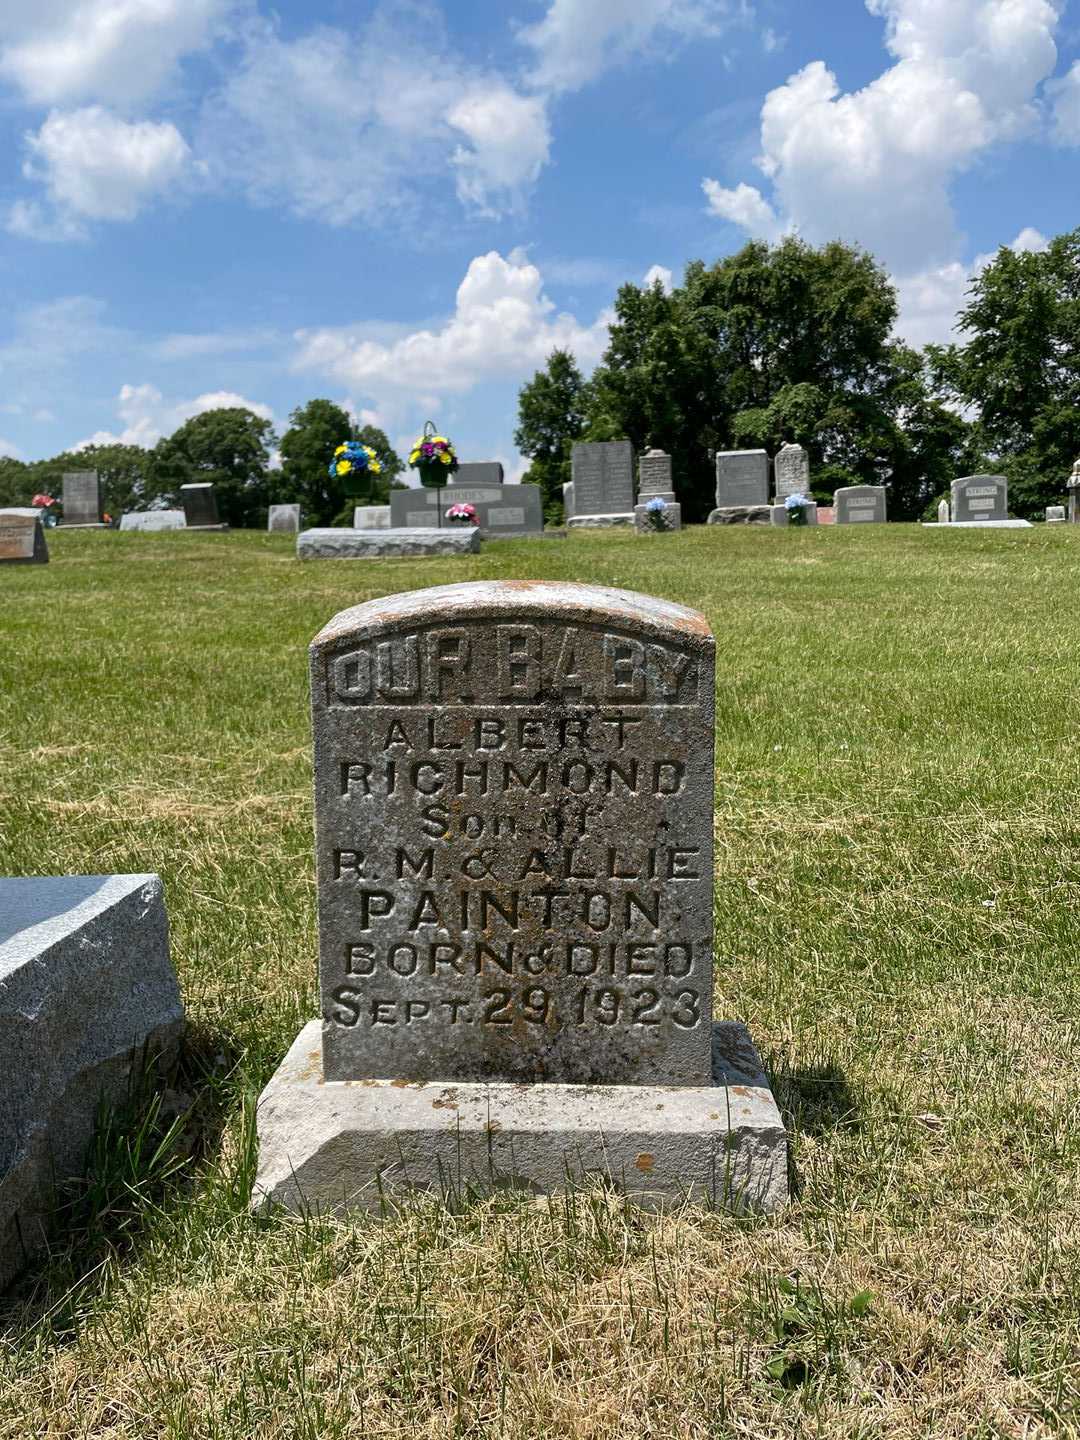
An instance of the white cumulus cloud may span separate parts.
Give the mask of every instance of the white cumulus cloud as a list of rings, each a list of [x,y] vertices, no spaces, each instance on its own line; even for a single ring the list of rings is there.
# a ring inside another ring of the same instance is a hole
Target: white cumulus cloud
[[[332,224],[415,224],[431,213],[431,186],[444,184],[448,170],[455,170],[458,196],[468,207],[492,216],[518,207],[549,156],[550,135],[544,101],[519,92],[504,77],[468,66],[452,49],[437,9],[418,0],[408,7],[379,8],[355,30],[321,27],[290,40],[268,23],[252,34],[245,54],[204,114],[199,145],[211,172],[223,186],[240,187],[259,204],[285,204],[298,215]]]
[[[1035,122],[1035,95],[1056,64],[1055,32],[1060,18],[1060,0],[866,0],[868,10],[886,21],[886,45],[896,62],[861,90],[845,94],[824,61],[813,61],[768,95],[762,108],[760,169],[772,184],[773,198],[746,184],[733,190],[706,181],[710,209],[760,235],[774,216],[777,226],[791,226],[814,244],[839,237],[863,244],[897,268],[909,270],[950,259],[957,242],[948,188],[952,178],[992,145],[1021,135]]]
[[[629,0],[552,0],[547,11],[537,23],[522,28],[519,38],[535,52],[530,81],[538,89],[556,92],[579,89],[605,70],[648,48],[653,52],[666,43],[689,39],[716,39],[747,13],[747,6],[735,0]]]
[[[670,294],[673,287],[673,274],[670,268],[655,263],[646,273],[642,282],[645,287],[650,287],[659,281],[664,294]]]
[[[570,349],[586,367],[595,364],[608,341],[609,311],[587,326],[568,313],[559,313],[544,293],[540,271],[518,250],[505,257],[493,250],[473,259],[458,289],[454,313],[440,328],[419,330],[390,341],[367,338],[362,329],[330,328],[299,332],[296,368],[317,371],[332,377],[358,393],[378,399],[404,390],[444,393],[466,391],[485,379],[517,380],[544,363],[553,348]]]
[[[1076,61],[1065,76],[1048,87],[1052,101],[1053,125],[1054,138],[1060,143],[1067,145],[1080,145],[1080,61]]]
[[[250,401],[237,393],[226,391],[205,393],[186,401],[166,401],[161,391],[152,384],[146,383],[139,385],[124,384],[117,401],[117,414],[124,427],[118,431],[99,430],[70,448],[77,451],[93,445],[127,444],[151,448],[162,437],[170,434],[188,419],[218,408],[246,408],[262,418],[274,421],[273,411],[266,405]]]
[[[41,181],[61,216],[101,220],[131,220],[147,201],[174,185],[186,171],[191,157],[187,143],[172,123],[148,121],[126,122],[99,105],[72,111],[52,111],[36,134],[27,137],[29,156],[24,166],[26,177]]]
[[[741,182],[734,188],[722,187],[716,180],[706,178],[701,185],[706,196],[710,213],[740,226],[752,237],[772,241],[778,240],[783,232],[784,226],[771,205],[757,188]]]
[[[920,347],[928,343],[946,343],[963,339],[956,328],[958,312],[968,304],[970,286],[977,275],[995,257],[992,253],[978,255],[970,265],[955,261],[896,277],[899,308],[896,332],[909,343]],[[1047,239],[1035,227],[1024,227],[1008,247],[1018,252],[1034,252],[1046,250]]]
[[[19,88],[31,103],[72,105],[85,100],[106,100],[114,106],[141,101],[154,94],[170,75],[181,56],[209,44],[234,0],[32,0],[7,0],[0,8],[0,76]]]

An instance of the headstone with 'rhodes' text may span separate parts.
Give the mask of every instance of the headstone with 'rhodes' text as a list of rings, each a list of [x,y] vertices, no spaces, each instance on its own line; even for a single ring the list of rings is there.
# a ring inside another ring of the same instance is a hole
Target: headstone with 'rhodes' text
[[[262,1100],[259,1193],[291,1205],[342,1198],[372,1204],[375,1182],[435,1185],[446,1166],[470,1183],[492,1167],[542,1191],[565,1185],[569,1169],[604,1170],[629,1189],[672,1194],[701,1187],[724,1202],[774,1208],[786,1193],[783,1128],[745,1030],[712,1022],[714,642],[703,616],[664,600],[589,585],[497,581],[446,586],[373,600],[337,615],[311,644],[321,1020],[304,1029]]]

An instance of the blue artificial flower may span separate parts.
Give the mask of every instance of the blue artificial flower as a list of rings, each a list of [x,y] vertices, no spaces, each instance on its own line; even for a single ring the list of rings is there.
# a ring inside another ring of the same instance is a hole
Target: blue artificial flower
[[[665,501],[661,496],[656,496],[647,502],[646,509],[649,512],[656,513],[663,512],[668,507]]]
[[[797,493],[787,497],[784,503],[786,510],[790,511],[803,508],[810,502],[802,495]]]

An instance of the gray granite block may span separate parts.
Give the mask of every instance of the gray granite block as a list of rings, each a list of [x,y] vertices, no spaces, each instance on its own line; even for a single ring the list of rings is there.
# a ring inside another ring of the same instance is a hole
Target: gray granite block
[[[170,956],[161,881],[148,874],[0,879],[0,1163],[0,1286],[5,1285],[44,1240],[57,1185],[80,1176],[101,1105],[124,1101],[133,1069],[145,1055],[170,1060],[183,1026],[183,1008]]]
[[[122,515],[119,527],[121,531],[162,531],[188,528],[184,510],[161,509],[152,511],[128,512]]]
[[[701,1205],[769,1213],[781,1207],[788,1199],[787,1133],[747,1029],[736,1023],[713,1026],[712,1085],[597,1085],[324,1079],[319,1020],[305,1025],[261,1098],[258,1111],[259,1161],[252,1205],[279,1204],[290,1211],[372,1209],[414,1190],[447,1193],[515,1187],[534,1194],[552,1193],[601,1175],[638,1203],[652,1208],[689,1199]]]
[[[775,526],[786,527],[790,524],[789,513],[784,503],[773,505],[770,509],[770,523]],[[816,502],[809,501],[805,507],[806,517],[805,523],[809,526],[818,524],[818,507]]]
[[[384,505],[363,505],[354,507],[353,520],[353,528],[359,530],[386,530],[391,528],[391,507],[388,503]]]
[[[370,531],[333,528],[316,528],[301,532],[297,541],[297,555],[299,559],[341,558],[346,559],[365,559],[476,554],[480,551],[481,539],[478,529],[474,526],[455,528],[448,526],[442,529],[417,527]]]
[[[771,523],[771,506],[766,503],[743,506],[726,506],[715,509],[710,513],[707,523],[711,525],[731,525],[754,524],[767,525]]]
[[[301,514],[301,506],[297,503],[270,504],[268,515],[268,532],[298,533],[300,528]]]
[[[681,503],[665,499],[665,508],[663,512],[664,524],[660,529],[653,523],[652,514],[648,508],[648,502],[636,505],[634,512],[634,524],[638,533],[647,534],[656,534],[673,533],[682,529]],[[655,498],[649,495],[649,499]]]
[[[633,527],[635,523],[634,511],[600,514],[596,513],[582,514],[576,513],[567,520],[567,526],[572,529],[629,527]]]

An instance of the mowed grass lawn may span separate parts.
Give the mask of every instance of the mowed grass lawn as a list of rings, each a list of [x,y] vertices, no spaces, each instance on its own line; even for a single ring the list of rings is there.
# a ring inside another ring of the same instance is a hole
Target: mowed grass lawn
[[[0,874],[156,871],[163,877],[192,1038],[171,1106],[194,1105],[156,1160],[142,1141],[104,1143],[98,1184],[74,1204],[58,1248],[0,1307],[0,1437],[163,1437],[507,1437],[1025,1437],[1080,1434],[1080,663],[1077,646],[1080,529],[945,534],[894,526],[793,531],[700,528],[656,539],[614,534],[492,544],[469,560],[296,563],[286,536],[51,534],[49,567],[0,567]],[[249,1217],[254,1099],[317,1002],[306,643],[334,612],[371,596],[458,580],[502,577],[577,580],[651,592],[704,610],[717,636],[716,1014],[749,1022],[790,1125],[797,1198],[774,1219],[738,1219],[696,1210],[648,1216],[599,1191],[563,1202],[503,1197],[460,1208],[426,1199],[386,1222]]]

